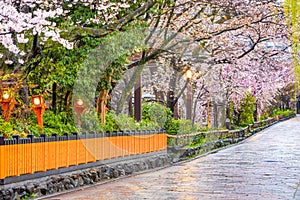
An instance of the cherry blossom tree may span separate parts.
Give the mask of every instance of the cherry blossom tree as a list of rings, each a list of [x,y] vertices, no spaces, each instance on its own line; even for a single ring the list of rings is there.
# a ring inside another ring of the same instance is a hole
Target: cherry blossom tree
[[[103,37],[112,32],[119,30],[137,17],[144,14],[147,11],[155,4],[155,1],[122,1],[118,2],[110,1],[82,0],[70,1],[72,0],[62,1],[50,1],[14,0],[5,0],[0,2],[0,40],[1,48],[0,57],[5,60],[5,64],[12,64],[15,60],[11,59],[17,55],[20,65],[35,55],[38,47],[48,40],[56,41],[68,49],[72,49],[74,44],[84,35],[91,35],[96,38]],[[31,48],[26,47],[28,43],[31,43]],[[12,53],[11,56],[8,52]]]
[[[35,60],[49,56],[47,48],[53,48],[53,43],[58,43],[69,49],[78,50],[89,45],[79,57],[85,57],[87,52],[106,41],[110,41],[111,36],[132,28],[141,27],[148,27],[145,42],[148,46],[137,52],[141,57],[128,64],[125,58],[131,56],[126,54],[111,65],[107,67],[103,77],[99,78],[102,85],[98,100],[98,111],[102,112],[108,100],[108,96],[117,81],[126,70],[138,67],[131,79],[127,84],[120,102],[124,103],[142,71],[145,63],[163,58],[167,66],[171,68],[168,72],[176,71],[177,75],[167,74],[166,78],[157,80],[164,81],[160,90],[167,94],[171,91],[175,91],[175,95],[185,97],[186,94],[181,92],[185,85],[183,75],[188,66],[181,64],[186,62],[197,78],[193,79],[194,114],[193,121],[199,122],[204,109],[212,99],[218,104],[226,105],[231,100],[237,105],[250,87],[257,101],[259,114],[274,96],[277,86],[281,87],[282,82],[288,83],[293,75],[291,69],[289,46],[287,27],[284,23],[284,11],[282,5],[274,0],[220,0],[189,1],[185,0],[163,1],[98,1],[94,0],[60,1],[5,0],[0,3],[0,60],[2,64],[12,66],[29,63],[34,60],[27,69],[31,70],[37,66],[48,66],[53,63],[53,57],[44,61],[45,65]],[[268,48],[270,43],[277,48]],[[180,100],[180,105],[186,105],[184,101]],[[165,101],[170,103],[169,95]],[[73,61],[66,61],[70,66]],[[56,52],[62,52],[58,47]],[[178,83],[179,87],[173,88]],[[172,59],[167,57],[176,57]]]
[[[299,7],[299,1],[297,0],[285,0],[284,3],[286,22],[290,32],[290,36],[289,38],[292,43],[292,53],[294,62],[295,76],[295,83],[297,84],[297,88],[299,85],[300,70],[299,59],[299,40],[300,42],[299,33],[299,17],[300,19],[299,12],[300,8]]]
[[[194,42],[198,42],[199,45],[193,49],[189,48],[182,57],[191,61],[198,67],[195,63],[200,62],[211,65],[211,71],[217,74],[216,81],[224,71],[229,70],[231,75],[221,82],[213,82],[207,80],[213,87],[209,86],[211,93],[222,94],[225,87],[228,94],[224,95],[222,102],[233,100],[237,106],[244,96],[249,87],[253,89],[257,97],[257,101],[260,113],[266,103],[271,100],[275,91],[274,84],[279,82],[280,76],[284,76],[286,84],[292,81],[292,67],[289,57],[289,47],[287,27],[284,23],[283,7],[276,1],[203,1],[199,2],[177,1],[173,6],[166,8],[163,17],[152,20],[153,26],[162,27],[167,27],[174,32],[178,31],[194,38]],[[192,66],[193,71],[197,71],[197,68]],[[285,63],[285,68],[281,65]],[[194,90],[200,90],[201,87]],[[274,91],[270,91],[273,87]]]
[[[101,38],[105,38],[109,35],[119,31],[126,26],[134,26],[139,24],[139,17],[143,15],[157,3],[156,1],[98,1],[94,0],[62,1],[36,1],[26,0],[22,1],[18,0],[8,1],[0,1],[0,62],[3,68],[7,66],[17,68],[18,71],[25,71],[25,78],[28,78],[38,71],[34,69],[42,69],[46,75],[51,73],[54,78],[53,89],[54,94],[57,87],[57,75],[52,72],[61,71],[73,71],[71,78],[77,73],[78,67],[90,49],[94,48],[101,43]],[[78,56],[76,60],[71,54],[64,50],[57,47],[57,42]],[[71,91],[67,91],[66,100],[68,97]],[[67,56],[69,60],[62,56],[60,54]],[[74,69],[71,68],[71,64],[75,65]],[[109,83],[111,78],[106,78]],[[69,69],[65,69],[66,63]],[[55,66],[56,70],[52,70],[53,66]],[[115,69],[115,74],[119,71]],[[72,85],[72,80],[68,82]],[[103,96],[107,93],[103,91]],[[64,63],[63,68],[61,64]],[[56,67],[62,68],[61,70]]]

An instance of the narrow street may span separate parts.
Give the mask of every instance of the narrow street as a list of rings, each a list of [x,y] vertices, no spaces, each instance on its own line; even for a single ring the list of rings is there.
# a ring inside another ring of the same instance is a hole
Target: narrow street
[[[166,199],[170,200],[177,199],[190,200],[194,199],[209,200],[253,200],[300,199],[300,189],[298,190],[300,182],[300,117],[283,122],[279,123],[259,133],[245,141],[237,145],[200,158],[158,171],[142,174],[122,179],[105,184],[51,198],[52,200],[83,199],[120,199],[124,200],[129,199],[133,200],[146,199]]]

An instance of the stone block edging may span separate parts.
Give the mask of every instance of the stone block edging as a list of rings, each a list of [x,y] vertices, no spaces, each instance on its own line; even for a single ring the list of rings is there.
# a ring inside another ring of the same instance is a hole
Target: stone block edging
[[[135,174],[168,166],[170,165],[172,160],[165,151],[158,155],[146,156],[133,160],[122,161],[114,163],[108,164],[104,164],[100,166],[95,167],[52,176],[11,184],[0,186],[0,199],[9,200],[16,200],[24,198],[28,198],[41,199],[56,195],[60,193],[64,193],[76,190],[97,184],[105,183],[105,182]]]
[[[235,134],[239,137],[226,138],[224,139],[220,138],[217,140],[210,142],[205,143],[199,146],[197,146],[193,148],[189,148],[173,147],[169,148],[169,152],[174,153],[178,155],[179,153],[179,157],[175,156],[173,158],[173,163],[187,161],[192,158],[203,155],[219,151],[221,149],[226,148],[245,140],[246,139],[265,129],[278,123],[295,117],[295,115],[292,115],[287,117],[279,119],[268,124],[257,127],[253,129],[248,129],[250,127],[249,126],[245,128],[240,130],[235,130],[239,134]],[[260,122],[260,124],[264,124],[262,123]]]

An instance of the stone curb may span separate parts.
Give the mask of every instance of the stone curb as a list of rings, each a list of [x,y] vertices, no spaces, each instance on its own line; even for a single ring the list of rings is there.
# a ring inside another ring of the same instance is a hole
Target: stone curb
[[[102,184],[130,176],[133,176],[138,174],[160,169],[171,165],[171,159],[165,151],[160,154],[132,160],[107,164],[87,169],[75,171],[71,172],[33,180],[30,180],[18,183],[1,186],[0,195],[0,200],[10,200],[8,199],[16,200],[24,198],[29,199],[31,195],[33,199],[43,199],[83,189],[100,184]]]
[[[51,195],[43,196],[38,198],[34,198],[37,200],[41,200],[51,198],[62,195],[86,189],[99,186],[104,184],[118,181],[124,179],[137,176],[142,174],[146,174],[146,173],[158,171],[169,167],[174,165],[172,164],[168,165],[166,165],[164,166],[151,169],[150,169],[143,171],[135,172],[129,175],[121,176],[120,177],[108,180],[96,183],[92,185],[89,185],[74,189],[70,190],[62,191],[64,192],[56,193]]]

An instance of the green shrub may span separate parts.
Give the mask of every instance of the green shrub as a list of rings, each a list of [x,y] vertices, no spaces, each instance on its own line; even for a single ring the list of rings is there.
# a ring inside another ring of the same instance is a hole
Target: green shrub
[[[71,133],[76,132],[77,132],[77,130],[74,123],[69,123],[74,120],[70,120],[70,115],[64,112],[58,113],[56,114],[50,110],[48,110],[44,113],[43,118],[43,126],[44,124],[43,133],[45,133],[47,135],[52,135],[53,133],[57,133],[58,135],[62,135],[65,133],[73,134]]]
[[[274,117],[280,115],[286,117],[290,116],[290,115],[294,114],[294,111],[292,110],[284,110],[276,109],[273,111],[273,115],[272,116]]]
[[[241,102],[238,110],[234,112],[235,114],[233,118],[234,125],[242,126],[242,127],[252,123],[254,122],[254,117],[253,117],[255,110],[256,103],[255,99],[252,95],[248,93],[245,98]]]
[[[31,134],[28,130],[30,126],[27,125],[20,122],[14,122],[13,118],[11,121],[7,122],[5,122],[1,117],[0,119],[0,135],[2,135],[7,138],[12,138],[13,135],[18,135],[23,138],[28,136],[27,135],[27,134]],[[39,131],[38,134],[34,134],[38,136],[39,135]]]
[[[12,125],[10,122],[5,122],[1,117],[0,122],[0,134],[8,138],[11,138],[12,134],[12,132],[14,129],[13,123]]]
[[[166,129],[166,133],[172,135],[176,135],[178,133],[179,129],[179,121],[172,118],[168,120],[167,121],[164,127]]]
[[[178,134],[179,135],[194,133],[200,130],[198,128],[197,126],[192,124],[192,121],[184,119],[182,119],[176,120],[172,119],[168,121],[167,122],[165,126],[167,134],[176,135]]]
[[[206,134],[205,134],[201,133],[203,134],[197,135],[194,137],[192,143],[191,141],[191,146],[199,146],[205,143],[206,141]]]
[[[105,133],[108,132],[118,131],[123,130],[136,130],[138,126],[134,120],[134,119],[124,114],[121,114],[117,115],[112,111],[108,111],[106,115],[106,119],[104,124],[101,124],[97,116],[97,112],[91,112],[85,115],[82,122],[82,130],[88,132],[94,131],[98,132],[101,131]]]
[[[157,123],[153,121],[147,120],[142,120],[139,124],[139,129],[142,130],[156,130],[161,129],[161,126]]]
[[[198,131],[198,127],[197,129],[196,125],[193,125],[191,120],[181,119],[179,119],[178,122],[179,127],[178,134],[186,134],[193,133]]]
[[[166,123],[172,118],[172,113],[170,109],[163,105],[156,103],[144,103],[142,106],[142,123],[144,124],[151,123],[154,127],[152,128],[160,129],[165,128]]]
[[[31,125],[27,125],[26,129],[25,127],[25,132],[29,134],[34,135],[36,137],[40,136],[40,133],[43,132],[43,129],[39,128],[37,124],[29,124]]]
[[[127,116],[129,115],[123,114],[122,113],[118,115],[113,115],[114,119],[115,122],[118,127],[118,129],[123,130],[135,130],[139,128],[139,126],[132,117]]]

